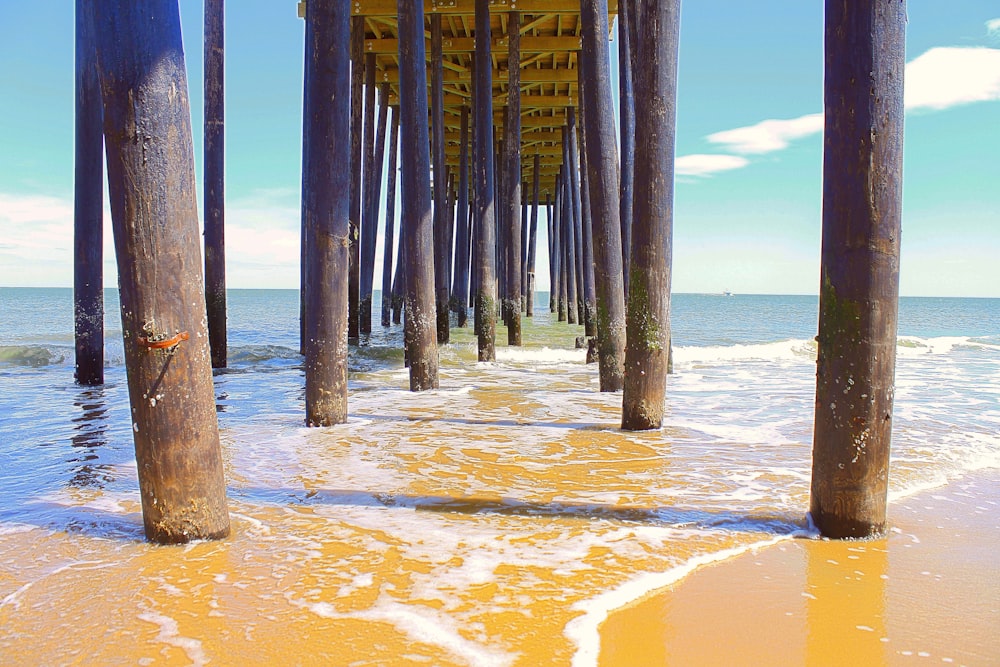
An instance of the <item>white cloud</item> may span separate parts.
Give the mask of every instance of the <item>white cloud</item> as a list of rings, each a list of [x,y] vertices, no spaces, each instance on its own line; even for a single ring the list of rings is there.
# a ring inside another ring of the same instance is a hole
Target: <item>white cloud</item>
[[[693,176],[700,177],[709,176],[719,172],[741,168],[750,163],[745,157],[721,154],[693,154],[678,157],[675,161],[675,173],[679,176]]]
[[[749,154],[758,154],[771,152],[787,148],[791,141],[820,132],[823,128],[823,113],[817,113],[790,119],[768,119],[753,125],[715,133],[706,137],[710,142],[723,145],[728,149],[738,153]]]
[[[985,23],[988,34],[996,36],[1000,36],[1000,17],[995,19],[989,20]]]
[[[907,110],[924,109],[940,110],[958,105],[983,101],[1000,100],[1000,50],[983,47],[964,48],[956,47],[941,47],[930,49],[907,64],[905,76],[905,105]]]

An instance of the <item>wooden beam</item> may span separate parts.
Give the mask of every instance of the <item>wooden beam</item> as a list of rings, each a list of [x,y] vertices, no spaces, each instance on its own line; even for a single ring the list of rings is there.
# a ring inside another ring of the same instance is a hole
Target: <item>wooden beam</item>
[[[527,84],[537,84],[541,83],[556,84],[568,84],[575,87],[577,82],[577,74],[575,69],[563,68],[554,69],[550,68],[541,69],[539,68],[522,66],[520,80],[522,88]],[[473,77],[471,70],[466,68],[462,71],[446,70],[442,78],[445,84],[464,84],[471,85]],[[393,84],[399,84],[399,70],[395,67],[387,67],[378,71],[376,77],[378,81]],[[507,79],[507,68],[498,68],[493,70],[492,76],[494,88]]]
[[[575,52],[580,50],[580,37],[570,36],[526,36],[521,39],[521,54],[546,53]],[[467,54],[473,51],[475,46],[475,38],[459,37],[451,37],[442,39],[442,49],[444,54]],[[395,55],[398,51],[398,39],[386,38],[382,39],[366,39],[364,45],[365,52],[383,55]],[[507,51],[508,37],[492,38],[492,47],[503,52]]]
[[[579,2],[575,0],[490,0],[489,7],[491,12],[502,12],[516,9],[525,14],[533,15],[546,14],[579,14],[580,10]],[[449,16],[473,16],[475,12],[475,0],[424,0],[424,11],[425,15],[438,14]],[[351,5],[351,13],[372,17],[378,16],[397,17],[397,9],[395,0],[352,0]],[[297,7],[299,18],[305,18],[306,0],[300,0]],[[613,14],[617,12],[617,0],[610,0],[609,5]]]

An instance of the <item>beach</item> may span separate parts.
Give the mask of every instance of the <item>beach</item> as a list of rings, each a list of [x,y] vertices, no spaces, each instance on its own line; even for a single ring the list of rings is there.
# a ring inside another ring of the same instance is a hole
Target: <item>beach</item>
[[[807,522],[815,365],[815,297],[680,295],[675,296],[675,374],[669,378],[666,424],[658,431],[630,433],[620,430],[621,395],[597,392],[597,371],[572,344],[581,331],[540,312],[525,322],[525,347],[497,346],[497,363],[479,364],[471,329],[452,329],[452,342],[441,347],[441,389],[409,393],[397,325],[350,347],[349,420],[333,428],[304,428],[302,362],[297,350],[297,291],[236,290],[230,293],[230,367],[214,376],[233,535],[226,540],[160,548],[143,540],[129,407],[113,291],[106,292],[106,385],[92,389],[72,382],[72,304],[70,290],[1,290],[0,401],[0,664],[592,665],[597,664],[833,664],[855,647],[866,665],[922,658],[973,665],[997,662],[997,645],[986,629],[996,624],[997,471],[1000,467],[1000,304],[995,300],[904,300],[901,305],[887,541],[819,542]]]

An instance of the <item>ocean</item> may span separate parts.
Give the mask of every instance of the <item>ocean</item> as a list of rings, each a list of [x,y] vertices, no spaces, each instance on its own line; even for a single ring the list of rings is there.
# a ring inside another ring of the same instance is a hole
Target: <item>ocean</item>
[[[215,373],[215,389],[234,534],[228,540],[158,548],[143,539],[116,291],[106,290],[106,385],[92,389],[74,384],[71,289],[0,288],[0,664],[139,662],[146,665],[223,663],[504,665],[597,664],[600,624],[611,611],[683,578],[696,567],[772,543],[807,535],[818,302],[815,296],[674,294],[672,318],[675,372],[668,380],[665,426],[659,431],[628,433],[619,430],[621,394],[599,394],[597,370],[573,344],[583,327],[553,321],[546,293],[538,293],[536,317],[523,319],[523,348],[505,347],[506,331],[498,326],[496,363],[477,364],[473,331],[452,329],[452,342],[440,348],[440,390],[411,394],[401,349],[402,327],[380,328],[376,292],[373,334],[350,348],[349,422],[329,429],[304,428],[304,375],[298,349],[298,291],[229,290],[229,368]],[[890,524],[893,502],[1000,465],[1000,299],[901,298],[890,480]]]

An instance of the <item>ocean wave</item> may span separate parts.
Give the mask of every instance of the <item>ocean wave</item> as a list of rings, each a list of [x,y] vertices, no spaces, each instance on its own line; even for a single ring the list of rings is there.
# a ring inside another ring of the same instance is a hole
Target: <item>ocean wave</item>
[[[287,347],[276,345],[247,345],[243,346],[230,346],[228,350],[228,361],[232,364],[252,364],[277,360],[298,360],[302,357],[298,351]]]
[[[62,364],[68,360],[72,360],[74,354],[73,349],[59,346],[33,345],[15,345],[13,346],[0,346],[0,364],[5,365],[38,368],[51,365]]]
[[[792,339],[775,342],[752,344],[741,344],[718,346],[682,346],[674,347],[673,354],[675,363],[688,364],[708,364],[737,361],[808,361],[815,360],[817,345],[814,340],[802,339]]]

